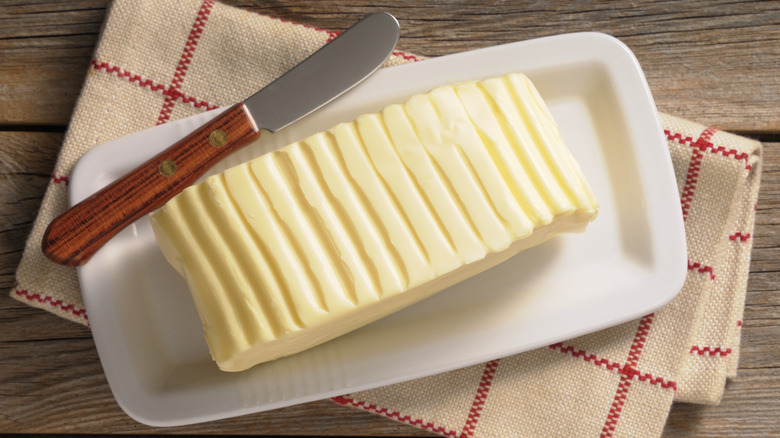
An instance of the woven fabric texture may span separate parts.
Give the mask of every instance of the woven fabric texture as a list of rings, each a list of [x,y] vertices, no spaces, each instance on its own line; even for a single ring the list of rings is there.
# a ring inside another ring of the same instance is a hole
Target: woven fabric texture
[[[726,379],[737,374],[741,321],[744,304],[761,167],[761,145],[754,141],[668,115],[660,114],[678,183],[688,243],[688,274],[682,291],[671,303],[651,315],[605,330],[522,354],[426,378],[334,398],[337,403],[373,412],[447,436],[660,436],[673,400],[716,404],[722,395]],[[68,178],[78,158],[93,146],[145,128],[237,102],[266,85],[337,35],[332,32],[255,14],[208,0],[161,1],[143,0],[117,0],[112,4],[46,194],[17,272],[17,283],[10,293],[13,298],[82,324],[88,323],[75,269],[56,265],[42,255],[39,244],[47,224],[66,209]],[[415,56],[396,52],[384,66],[416,61]]]

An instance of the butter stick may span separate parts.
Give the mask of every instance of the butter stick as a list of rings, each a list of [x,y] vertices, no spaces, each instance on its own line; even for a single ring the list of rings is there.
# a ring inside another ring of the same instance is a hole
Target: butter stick
[[[503,77],[440,87],[374,114],[368,114],[225,171],[185,190],[150,216],[155,235],[166,258],[187,281],[200,316],[212,356],[222,371],[236,371],[306,350],[397,311],[491,267],[562,232],[582,232],[597,214],[598,204],[577,163],[569,152],[549,111],[528,78],[518,73]]]

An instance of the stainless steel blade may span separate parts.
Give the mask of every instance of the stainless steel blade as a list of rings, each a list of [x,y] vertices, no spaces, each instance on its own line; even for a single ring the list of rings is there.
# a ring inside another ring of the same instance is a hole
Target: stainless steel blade
[[[398,40],[400,32],[398,22],[392,15],[385,13],[376,13],[367,16],[276,80],[250,97],[244,102],[259,128],[275,131],[283,128],[334,99],[374,72],[391,54]]]

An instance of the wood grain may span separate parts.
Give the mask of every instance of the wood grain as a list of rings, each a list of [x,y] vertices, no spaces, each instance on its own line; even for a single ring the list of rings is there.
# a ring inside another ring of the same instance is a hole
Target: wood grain
[[[780,10],[777,2],[684,1],[572,2],[443,1],[434,3],[408,0],[389,5],[369,6],[365,0],[345,0],[335,4],[315,0],[273,1],[229,0],[225,2],[248,10],[335,30],[343,30],[367,13],[384,10],[395,14],[402,26],[399,48],[419,55],[436,56],[565,32],[598,31],[617,36],[633,50],[642,66],[661,111],[733,131],[756,133],[772,133],[780,130],[776,98],[780,93],[780,84],[776,74],[780,52]],[[3,61],[0,69],[0,119],[12,124],[65,125],[68,121],[94,47],[108,0],[84,0],[76,2],[24,2],[0,7],[0,51]]]
[[[110,239],[126,227],[141,217],[161,207],[170,199],[191,185],[217,163],[249,142],[259,137],[259,131],[244,104],[239,102],[212,120],[181,140],[68,210],[51,222],[44,235],[42,245],[43,253],[54,262],[70,266],[79,266],[85,263]]]
[[[717,406],[675,404],[664,434],[670,437],[780,436],[780,300],[780,87],[780,4],[776,2],[681,1],[575,2],[436,1],[406,0],[378,7],[364,0],[343,0],[336,3],[311,0],[225,0],[230,4],[261,13],[334,30],[343,30],[367,13],[385,9],[397,16],[403,29],[399,49],[426,56],[435,56],[542,36],[577,31],[601,31],[618,37],[635,52],[661,111],[764,140],[764,165],[744,323],[740,370],[737,378],[728,384],[724,398]],[[105,381],[89,329],[21,304],[2,293],[0,297],[0,432],[76,434],[89,433],[267,435],[427,436],[431,434],[384,418],[323,401],[245,417],[173,429],[147,428],[127,417],[116,404]],[[6,292],[13,287],[15,270],[42,197],[103,21],[108,0],[85,0],[64,2],[0,0],[0,285]]]

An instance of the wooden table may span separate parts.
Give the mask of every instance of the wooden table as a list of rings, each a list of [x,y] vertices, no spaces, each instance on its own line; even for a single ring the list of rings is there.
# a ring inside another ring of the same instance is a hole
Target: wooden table
[[[667,436],[771,436],[780,434],[780,282],[778,264],[780,257],[780,69],[780,4],[776,1],[752,2],[651,1],[619,2],[513,2],[493,0],[439,1],[406,0],[388,8],[372,7],[368,0],[343,0],[333,3],[313,0],[231,0],[226,2],[255,12],[340,31],[368,12],[384,9],[394,14],[403,26],[399,48],[410,53],[434,56],[571,31],[601,31],[618,37],[634,51],[644,69],[660,111],[764,141],[764,166],[743,332],[742,358],[738,378],[729,383],[723,400],[718,406],[674,405],[666,429]],[[281,434],[401,436],[422,436],[431,434],[378,416],[323,401],[246,417],[187,427],[155,430],[129,419],[114,401],[103,374],[89,329],[11,300],[8,296],[27,236],[46,187],[106,12],[107,0],[85,0],[56,2],[0,0],[0,291],[0,432],[236,434],[272,435]]]

